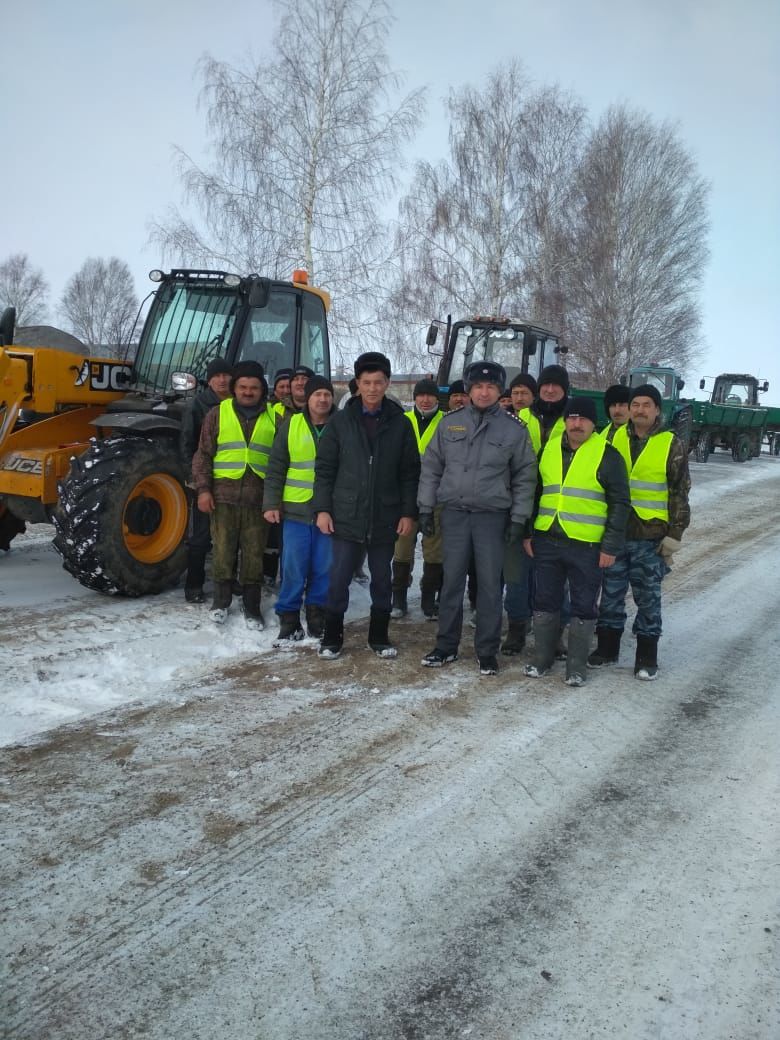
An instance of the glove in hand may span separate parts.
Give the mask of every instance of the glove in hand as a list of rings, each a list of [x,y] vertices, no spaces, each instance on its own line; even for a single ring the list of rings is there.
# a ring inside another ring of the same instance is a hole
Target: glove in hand
[[[419,530],[424,537],[432,537],[435,533],[435,521],[433,513],[423,512],[419,514],[418,522]]]
[[[518,546],[522,544],[524,536],[525,527],[524,523],[512,521],[505,532],[504,538],[507,546]]]
[[[657,553],[662,556],[667,563],[671,561],[674,553],[678,551],[681,546],[681,541],[670,536],[665,536],[661,541],[657,549]]]

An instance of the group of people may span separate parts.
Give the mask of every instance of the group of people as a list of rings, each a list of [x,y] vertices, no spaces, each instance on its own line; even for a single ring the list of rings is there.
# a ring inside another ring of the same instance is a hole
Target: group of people
[[[414,406],[406,411],[388,395],[392,366],[384,354],[368,351],[355,360],[353,394],[337,411],[331,382],[303,367],[276,373],[271,393],[260,364],[244,361],[232,369],[220,358],[209,364],[206,389],[189,403],[182,430],[182,451],[191,470],[192,502],[185,595],[190,602],[203,602],[205,555],[213,543],[213,620],[225,622],[235,587],[240,587],[247,625],[262,628],[263,553],[273,531],[281,554],[281,582],[275,606],[280,623],[276,646],[303,639],[302,609],[308,634],[319,639],[319,657],[330,660],[342,654],[351,580],[365,558],[370,575],[369,647],[380,657],[396,656],[389,621],[407,614],[417,538],[422,536],[421,610],[439,625],[434,646],[421,665],[437,669],[457,659],[462,632],[466,583],[475,609],[474,647],[480,675],[496,675],[499,657],[522,653],[532,623],[535,644],[524,674],[532,678],[548,674],[556,658],[566,657],[565,683],[582,686],[589,670],[618,661],[629,586],[636,605],[634,675],[640,679],[656,679],[661,621],[661,584],[689,523],[687,450],[676,436],[663,428],[660,395],[653,386],[610,387],[604,396],[610,424],[599,432],[594,400],[570,395],[568,372],[557,364],[544,368],[537,383],[530,374],[517,375],[507,388],[505,369],[491,361],[474,362],[449,389],[448,411],[441,410],[438,384],[423,378],[414,387]],[[508,614],[508,630],[501,644],[503,609]]]

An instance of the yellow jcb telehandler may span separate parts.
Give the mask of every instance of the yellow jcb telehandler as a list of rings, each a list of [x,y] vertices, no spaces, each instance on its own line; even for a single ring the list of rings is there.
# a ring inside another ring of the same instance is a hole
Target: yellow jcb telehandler
[[[132,363],[41,347],[13,346],[15,312],[9,307],[0,319],[0,547],[6,548],[24,522],[54,522],[54,544],[66,568],[83,586],[105,593],[138,596],[161,591],[176,583],[184,569],[187,502],[184,485],[186,464],[179,451],[180,420],[188,397],[204,385],[207,363],[218,355],[230,361],[259,360],[270,380],[278,369],[303,364],[328,377],[330,370],[327,323],[328,293],[308,285],[305,272],[295,271],[291,283],[222,272],[178,270],[150,272],[157,286]]]

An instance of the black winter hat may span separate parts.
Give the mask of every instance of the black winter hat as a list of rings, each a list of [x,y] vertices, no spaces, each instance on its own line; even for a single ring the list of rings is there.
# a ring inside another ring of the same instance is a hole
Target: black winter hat
[[[291,379],[293,375],[293,370],[290,368],[284,368],[277,370],[273,380],[274,389],[281,380],[286,379]]]
[[[512,379],[510,386],[510,390],[517,386],[526,386],[536,397],[538,389],[537,381],[529,373],[520,373]]]
[[[356,379],[364,372],[382,372],[389,380],[391,376],[391,365],[389,359],[384,355],[378,352],[366,352],[358,357],[354,363],[354,370]]]
[[[438,398],[439,389],[437,384],[434,380],[425,378],[418,381],[414,386],[413,395],[415,398],[419,395],[432,395]]]
[[[327,390],[334,396],[334,389],[332,383],[325,376],[315,374],[308,379],[305,388],[305,399],[307,403],[311,395],[318,390]]]
[[[211,360],[207,366],[206,377],[207,382],[216,375],[224,374],[233,375],[233,368],[224,358],[218,357]]]
[[[307,366],[303,365],[300,365],[294,368],[291,379],[296,376],[304,375],[308,378],[312,378],[315,374],[313,370]]]
[[[619,384],[613,384],[605,390],[604,399],[604,407],[608,410],[611,405],[619,403],[629,404],[631,393],[629,387]]]
[[[637,397],[647,397],[653,400],[659,410],[662,408],[662,398],[657,388],[650,384],[645,384],[631,388],[629,402],[633,401]]]
[[[568,372],[560,365],[554,364],[545,367],[539,376],[538,383],[539,388],[546,384],[554,384],[559,386],[568,394],[570,384]]]
[[[506,373],[504,367],[492,361],[480,361],[471,363],[464,372],[464,384],[470,390],[471,386],[478,382],[488,382],[496,384],[502,392],[506,381]]]
[[[564,419],[573,416],[577,416],[588,419],[595,425],[597,425],[597,414],[595,402],[591,398],[583,397],[576,397],[569,400],[564,410]]]
[[[448,393],[450,395],[458,393],[462,394],[466,393],[464,381],[462,379],[453,381],[449,386]]]

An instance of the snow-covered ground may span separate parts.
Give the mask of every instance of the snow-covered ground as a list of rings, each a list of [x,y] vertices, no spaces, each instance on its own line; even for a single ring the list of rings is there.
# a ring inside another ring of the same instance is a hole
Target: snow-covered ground
[[[108,600],[73,585],[37,528],[0,561],[2,706],[6,747],[0,751],[2,953],[7,967],[0,1018],[13,1040],[127,1038],[211,1040],[582,1040],[776,1040],[780,1033],[777,993],[780,775],[777,764],[780,580],[780,460],[765,458],[740,466],[717,454],[705,465],[692,465],[694,522],[665,585],[661,675],[654,685],[634,681],[628,637],[618,666],[592,675],[583,690],[572,691],[557,673],[536,682],[522,676],[521,660],[504,661],[498,678],[479,680],[464,637],[461,661],[433,676],[418,666],[435,633],[416,613],[393,627],[402,651],[396,661],[379,661],[363,648],[365,623],[348,626],[346,655],[332,664],[318,661],[312,644],[284,654],[270,649],[273,633],[248,633],[237,614],[222,634],[176,592],[150,601]],[[366,612],[366,591],[355,586],[355,615]]]

